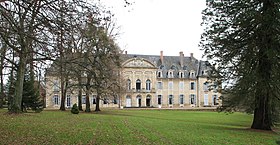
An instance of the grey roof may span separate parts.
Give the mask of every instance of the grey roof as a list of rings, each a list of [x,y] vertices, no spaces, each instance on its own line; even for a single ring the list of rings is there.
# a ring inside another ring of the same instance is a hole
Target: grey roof
[[[210,68],[207,66],[208,62],[206,61],[200,61],[193,57],[187,57],[183,56],[183,64],[181,67],[180,60],[180,56],[163,56],[163,63],[161,62],[160,57],[159,55],[149,55],[129,54],[123,54],[122,58],[124,62],[125,61],[128,60],[132,58],[143,58],[155,64],[158,69],[158,71],[162,71],[163,77],[166,78],[167,76],[168,71],[172,70],[174,75],[174,78],[178,78],[179,76],[179,72],[183,72],[185,77],[185,78],[190,76],[189,72],[193,70],[196,74],[196,76],[206,76],[206,73],[202,73],[206,70]]]

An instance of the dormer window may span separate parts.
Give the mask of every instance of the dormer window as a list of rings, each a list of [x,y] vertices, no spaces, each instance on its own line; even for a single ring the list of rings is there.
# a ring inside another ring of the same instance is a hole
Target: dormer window
[[[179,72],[179,78],[184,78],[184,73],[183,72]]]
[[[173,73],[174,72],[170,71],[168,73],[168,78],[173,78]]]
[[[195,78],[195,72],[193,71],[192,70],[189,74],[190,79],[191,78]]]
[[[158,71],[157,76],[159,78],[163,77],[162,76],[162,72],[160,71]]]

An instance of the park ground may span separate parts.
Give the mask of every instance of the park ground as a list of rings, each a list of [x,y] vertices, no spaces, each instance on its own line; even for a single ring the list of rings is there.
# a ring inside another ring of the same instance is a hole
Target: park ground
[[[228,114],[211,111],[170,110],[147,110],[127,109],[121,110],[115,109],[111,110],[107,109],[100,112],[73,114],[69,111],[44,111],[40,113],[27,113],[16,115],[6,114],[7,110],[0,109],[0,144],[103,144],[105,145],[114,144],[172,144],[176,145],[183,144],[192,145],[196,144],[201,145],[233,144],[236,145],[240,144],[249,145],[277,145],[280,141],[280,132],[278,128],[274,128],[274,131],[263,131],[250,129],[253,116],[249,114],[239,113]]]

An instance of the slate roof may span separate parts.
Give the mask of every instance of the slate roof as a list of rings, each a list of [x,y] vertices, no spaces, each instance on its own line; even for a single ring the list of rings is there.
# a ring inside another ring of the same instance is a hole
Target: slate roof
[[[123,62],[133,58],[143,58],[155,64],[158,69],[158,71],[161,71],[163,75],[163,78],[167,78],[167,75],[168,71],[172,70],[174,75],[174,78],[179,78],[179,72],[183,72],[185,77],[186,78],[190,77],[190,72],[193,71],[196,73],[196,78],[197,76],[202,77],[207,77],[205,70],[209,69],[209,66],[206,65],[210,64],[206,61],[200,61],[193,57],[187,57],[183,56],[183,66],[181,66],[180,61],[180,56],[163,56],[163,63],[161,62],[160,57],[159,55],[148,55],[130,54],[123,54],[122,58]]]

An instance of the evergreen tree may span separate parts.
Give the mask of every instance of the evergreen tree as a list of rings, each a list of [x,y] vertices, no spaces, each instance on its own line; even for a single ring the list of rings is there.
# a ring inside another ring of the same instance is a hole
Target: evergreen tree
[[[43,101],[40,97],[38,89],[34,86],[35,84],[36,83],[32,80],[29,80],[25,79],[23,86],[23,92],[22,107],[22,111],[25,112],[28,110],[25,110],[30,108],[30,109],[36,112],[41,112],[43,109]]]
[[[224,94],[222,110],[231,111],[244,110],[250,113],[254,113],[254,118],[251,128],[255,129],[268,130],[276,123],[279,118],[280,84],[280,43],[279,39],[280,33],[280,1],[276,0],[240,0],[220,1],[208,0],[207,7],[203,12],[203,24],[205,27],[205,31],[202,35],[201,45],[207,58],[208,58],[215,70],[211,79],[222,82],[225,87],[223,94]]]

